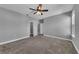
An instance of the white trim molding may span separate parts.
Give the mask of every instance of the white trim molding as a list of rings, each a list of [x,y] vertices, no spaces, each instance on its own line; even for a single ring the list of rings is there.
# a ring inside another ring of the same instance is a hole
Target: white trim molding
[[[67,39],[55,36],[47,35],[43,35],[45,36],[53,38],[57,38],[62,40],[66,40],[71,41],[75,48],[78,54],[79,54],[79,50],[78,49],[74,43],[75,42],[71,39]]]
[[[53,38],[57,38],[63,40],[73,41],[70,39],[68,39],[55,36],[47,35],[43,35],[45,36]]]
[[[78,54],[79,54],[79,50],[75,44],[73,40],[72,41],[72,42]]]
[[[74,43],[74,41],[72,40],[59,37],[55,36],[47,35],[43,35],[45,36],[53,38],[57,38],[61,40],[67,40],[72,42],[75,48],[79,55],[79,50],[78,49]],[[25,36],[27,37],[24,37],[12,40],[4,42],[1,42],[0,45],[8,44],[9,43],[13,42],[24,39],[25,38],[29,38],[29,36]]]
[[[28,38],[30,36],[28,36],[20,38],[7,41],[3,42],[0,43],[0,45],[8,44],[9,43],[13,42],[24,39],[24,38]]]

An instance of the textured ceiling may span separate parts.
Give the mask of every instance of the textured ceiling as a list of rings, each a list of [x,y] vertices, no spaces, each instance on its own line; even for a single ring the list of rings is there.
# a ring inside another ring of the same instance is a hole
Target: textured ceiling
[[[32,11],[28,9],[31,8],[36,8],[37,4],[0,4],[0,8],[1,7],[14,11],[18,12],[25,15],[28,14],[29,14],[30,17],[37,19],[41,19],[45,18],[56,15],[66,12],[70,11],[71,9],[72,11],[73,5],[71,4],[43,4],[44,8],[50,10],[47,12],[42,13],[45,15],[40,16],[42,15],[33,15],[33,13],[29,13]]]

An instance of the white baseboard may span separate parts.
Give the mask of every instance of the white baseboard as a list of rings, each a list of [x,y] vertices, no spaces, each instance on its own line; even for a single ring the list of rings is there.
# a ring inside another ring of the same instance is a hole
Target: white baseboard
[[[53,38],[57,38],[63,40],[67,40],[72,41],[73,44],[75,48],[79,55],[79,50],[78,49],[74,43],[73,40],[63,38],[55,36],[47,35],[43,35],[45,36]],[[0,45],[2,45],[13,42],[24,39],[24,38],[28,38],[30,36],[25,36],[27,37],[24,37],[12,40],[4,42],[1,42]]]
[[[7,41],[3,42],[0,43],[0,45],[3,45],[9,43],[16,41],[21,40],[25,38],[28,38],[30,36],[28,36],[20,38]]]
[[[76,46],[73,40],[72,41],[72,42],[75,48],[79,55],[79,50]]]
[[[47,35],[43,35],[45,36],[53,38],[57,38],[63,40],[73,41],[70,39],[68,39],[55,36]]]
[[[57,38],[62,40],[66,40],[71,41],[75,48],[79,55],[79,50],[78,49],[74,43],[74,41],[70,39],[67,39],[55,36],[47,35],[43,35],[45,36],[53,38]]]

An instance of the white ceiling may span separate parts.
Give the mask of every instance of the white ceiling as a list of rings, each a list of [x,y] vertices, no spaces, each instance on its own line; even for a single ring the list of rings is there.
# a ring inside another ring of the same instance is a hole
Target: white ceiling
[[[44,8],[49,10],[47,11],[49,12],[44,12],[44,15],[40,16],[42,15],[33,15],[33,13],[29,13],[32,11],[28,9],[31,8],[36,8],[37,4],[0,4],[0,8],[1,7],[14,11],[18,12],[25,15],[28,14],[30,15],[28,16],[35,18],[36,19],[40,19],[52,16],[57,15],[62,13],[67,12],[71,10],[72,10],[73,6],[72,4],[43,4]]]

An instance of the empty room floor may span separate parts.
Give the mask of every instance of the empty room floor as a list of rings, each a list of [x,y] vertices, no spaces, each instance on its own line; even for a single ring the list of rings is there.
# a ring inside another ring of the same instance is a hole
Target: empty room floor
[[[3,54],[77,54],[77,52],[73,45],[71,41],[58,39],[59,38],[52,38],[44,36],[37,36],[33,37],[27,38],[13,42],[6,44],[0,46],[0,53]]]

